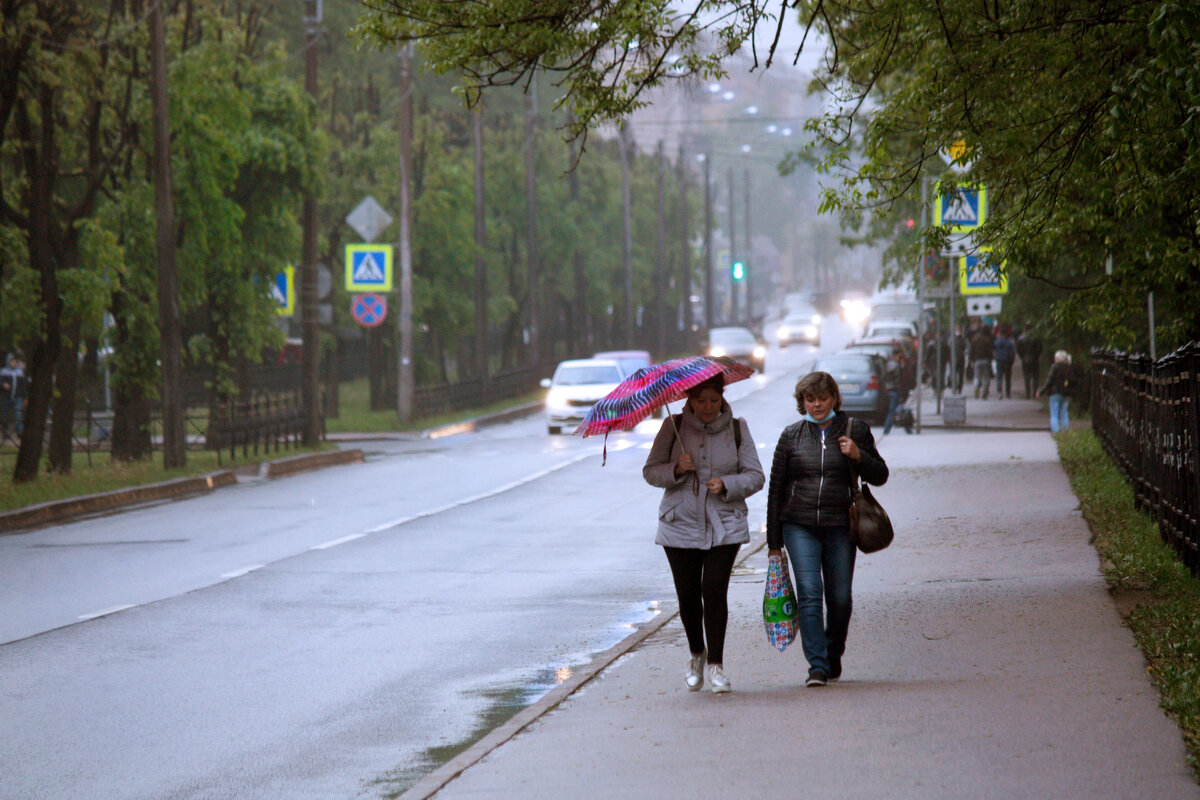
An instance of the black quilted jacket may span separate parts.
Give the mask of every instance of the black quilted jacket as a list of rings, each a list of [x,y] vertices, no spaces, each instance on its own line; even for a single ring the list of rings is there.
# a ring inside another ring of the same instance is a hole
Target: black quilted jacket
[[[768,490],[767,533],[768,546],[773,549],[783,547],[782,526],[784,522],[812,526],[847,526],[851,478],[848,460],[839,450],[836,440],[845,433],[849,417],[839,411],[826,431],[823,443],[819,426],[801,420],[782,431],[774,453]],[[850,436],[861,450],[861,459],[856,466],[860,479],[874,485],[883,485],[889,476],[888,467],[878,452],[869,425],[856,418]]]

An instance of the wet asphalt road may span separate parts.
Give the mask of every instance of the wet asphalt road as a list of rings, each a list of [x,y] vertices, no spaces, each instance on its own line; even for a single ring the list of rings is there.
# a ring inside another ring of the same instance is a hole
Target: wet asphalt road
[[[608,466],[600,468],[601,440],[547,436],[540,416],[446,439],[362,444],[368,462],[267,482],[249,483],[201,497],[0,539],[0,720],[0,798],[305,798],[376,797],[396,793],[629,632],[674,599],[668,571],[652,532],[659,494],[641,481],[640,469],[658,422],[608,440]],[[746,417],[766,463],[781,426],[792,419],[790,387],[816,354],[809,346],[770,354],[766,373],[729,389],[736,414]],[[822,350],[838,349],[850,332],[833,322]]]

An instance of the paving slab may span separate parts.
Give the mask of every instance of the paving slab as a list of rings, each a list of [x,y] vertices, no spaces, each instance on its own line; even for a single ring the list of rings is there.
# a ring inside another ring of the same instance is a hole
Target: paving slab
[[[830,793],[849,798],[1065,799],[1200,798],[1177,726],[1162,712],[1144,660],[1107,590],[1089,534],[1048,432],[929,430],[918,436],[890,435],[880,444],[893,476],[876,494],[896,522],[897,540],[889,550],[859,558],[844,678],[818,690],[802,686],[807,670],[798,642],[781,655],[767,641],[760,621],[765,549],[749,553],[730,588],[731,618],[725,665],[736,690],[726,695],[687,692],[683,680],[688,648],[678,618],[672,618],[503,744],[472,755],[477,761],[455,777],[445,772],[412,788],[404,798],[656,798],[814,796]]]

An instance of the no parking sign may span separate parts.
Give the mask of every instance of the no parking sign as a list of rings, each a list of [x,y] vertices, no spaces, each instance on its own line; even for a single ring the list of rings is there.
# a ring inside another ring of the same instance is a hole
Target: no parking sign
[[[353,296],[351,307],[352,316],[357,323],[365,327],[375,327],[381,324],[386,318],[387,306],[385,297],[379,294],[371,293],[366,293]]]

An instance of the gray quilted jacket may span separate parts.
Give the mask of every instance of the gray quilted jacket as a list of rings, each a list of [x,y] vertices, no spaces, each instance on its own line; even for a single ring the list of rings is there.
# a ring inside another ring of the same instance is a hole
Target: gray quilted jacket
[[[655,440],[643,469],[643,475],[648,484],[665,489],[660,505],[656,544],[680,548],[707,549],[721,545],[749,542],[748,514],[745,499],[762,489],[765,479],[754,441],[744,420],[737,420],[742,432],[740,450],[735,445],[732,411],[726,402],[716,420],[706,425],[686,405],[680,419],[678,440],[670,417],[665,420]],[[696,465],[696,481],[691,472],[676,478],[674,468],[681,452],[691,453]],[[721,477],[726,488],[719,494],[710,494],[705,483],[712,477]]]

